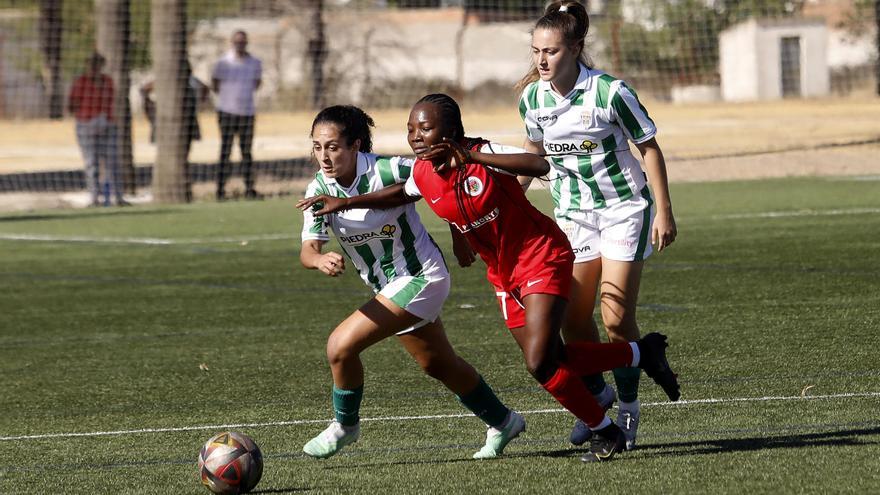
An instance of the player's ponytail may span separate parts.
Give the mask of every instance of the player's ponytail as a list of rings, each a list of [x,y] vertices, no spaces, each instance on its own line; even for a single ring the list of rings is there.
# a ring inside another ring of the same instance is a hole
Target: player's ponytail
[[[546,29],[558,31],[567,45],[572,47],[580,44],[579,60],[585,65],[589,67],[593,65],[591,60],[584,50],[584,42],[589,30],[589,17],[584,5],[574,0],[555,0],[548,5],[543,16],[537,21],[532,31],[539,29]],[[514,87],[519,94],[530,84],[538,80],[539,76],[537,67],[532,63],[530,70]]]
[[[321,110],[315,118],[311,128],[311,132],[313,136],[315,127],[319,124],[332,124],[337,126],[341,135],[349,145],[356,140],[360,140],[359,152],[367,153],[372,150],[372,139],[371,128],[375,126],[373,119],[360,108],[350,105],[336,105]]]

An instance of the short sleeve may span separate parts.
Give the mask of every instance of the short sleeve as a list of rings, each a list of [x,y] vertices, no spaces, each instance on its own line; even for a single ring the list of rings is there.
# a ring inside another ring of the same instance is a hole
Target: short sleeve
[[[637,145],[653,138],[657,132],[656,126],[646,110],[639,101],[636,93],[621,82],[618,86],[611,99],[610,112],[611,119],[616,121],[629,139]]]
[[[534,82],[526,87],[520,99],[519,108],[520,115],[525,125],[527,137],[531,142],[540,142],[544,140],[543,130],[537,121],[537,116],[536,111],[538,107],[537,101],[538,83]]]
[[[313,214],[313,207],[303,211],[303,216],[302,241],[312,240],[329,241],[327,220],[327,216],[317,216]],[[305,197],[308,198],[327,192],[321,190],[320,184],[317,179],[311,182],[307,188]]]
[[[414,178],[411,174],[406,181],[404,187],[404,191],[406,195],[413,197],[419,197],[419,198],[423,196],[415,182]]]
[[[376,158],[376,168],[383,187],[388,187],[395,184],[404,183],[408,180],[411,175],[414,160],[397,156],[393,157],[384,157],[380,156]]]
[[[219,60],[215,65],[212,72],[212,79],[220,80],[221,81],[224,79],[223,60]]]

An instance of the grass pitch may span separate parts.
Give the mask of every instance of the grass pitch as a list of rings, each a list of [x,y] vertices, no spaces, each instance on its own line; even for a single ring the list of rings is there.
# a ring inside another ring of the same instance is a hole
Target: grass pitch
[[[397,343],[389,339],[364,354],[367,373],[361,441],[325,462],[306,458],[299,449],[331,418],[329,392],[331,381],[323,350],[328,331],[371,295],[352,271],[337,280],[298,267],[300,216],[289,200],[142,208],[40,212],[0,218],[0,493],[208,493],[196,481],[196,452],[207,438],[230,425],[254,437],[265,454],[265,471],[257,493],[462,493],[875,492],[880,484],[880,335],[880,180],[807,179],[673,185],[680,235],[671,249],[646,263],[638,314],[643,331],[659,330],[671,336],[670,358],[682,380],[683,404],[667,405],[659,388],[643,378],[640,448],[603,465],[584,465],[566,440],[572,420],[526,373],[520,353],[505,330],[481,266],[453,270],[453,289],[443,316],[452,344],[478,368],[507,404],[525,413],[529,429],[496,461],[473,462],[469,457],[482,443],[484,430],[442,386],[423,376]],[[421,214],[443,250],[450,251],[446,227],[424,209]],[[547,211],[548,196],[536,191],[531,198]]]

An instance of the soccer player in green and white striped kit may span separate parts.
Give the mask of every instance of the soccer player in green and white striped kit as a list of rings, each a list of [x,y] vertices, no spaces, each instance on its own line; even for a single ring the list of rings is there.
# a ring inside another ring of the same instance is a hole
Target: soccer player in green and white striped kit
[[[471,365],[455,353],[447,339],[439,315],[450,290],[450,277],[441,252],[422,224],[414,204],[387,209],[352,209],[322,216],[313,215],[311,208],[305,208],[300,259],[303,265],[334,277],[343,273],[348,258],[366,284],[377,294],[336,327],[329,337],[327,351],[333,377],[332,400],[336,419],[302,448],[308,455],[318,458],[330,457],[360,437],[359,411],[364,385],[364,370],[359,355],[370,346],[394,334],[428,375],[440,381],[457,396],[462,404],[488,425],[486,444],[473,457],[478,459],[499,457],[507,444],[525,429],[524,417],[504,405]],[[340,198],[349,198],[405,182],[411,171],[413,160],[399,157],[386,158],[370,153],[372,119],[358,107],[334,106],[321,110],[312,124],[313,153],[321,169],[307,188],[306,198],[323,194]],[[345,255],[322,251],[332,229]]]
[[[568,237],[575,254],[574,277],[563,334],[566,340],[598,340],[597,326],[592,317],[597,291],[600,296],[601,314],[608,337],[613,342],[635,341],[640,337],[636,317],[636,305],[644,260],[652,253],[652,243],[661,251],[673,242],[677,232],[670,199],[665,163],[660,148],[655,139],[656,127],[634,91],[622,81],[592,67],[584,52],[584,42],[589,26],[589,18],[584,6],[579,1],[557,1],[548,5],[542,18],[537,21],[532,34],[532,69],[517,86],[522,92],[519,107],[528,134],[524,147],[527,151],[547,156],[551,164],[550,187],[556,221]],[[639,419],[638,389],[640,370],[636,368],[620,368],[613,371],[618,392],[605,383],[601,374],[584,378],[589,389],[607,410],[619,396],[620,406],[617,423],[627,436],[627,449],[634,449]],[[590,430],[578,420],[570,436],[572,444],[580,445],[590,438]],[[651,184],[651,190],[637,159],[629,151],[629,141],[633,142],[641,153]],[[521,183],[527,186],[531,178],[521,178]],[[652,204],[656,211],[652,219]]]

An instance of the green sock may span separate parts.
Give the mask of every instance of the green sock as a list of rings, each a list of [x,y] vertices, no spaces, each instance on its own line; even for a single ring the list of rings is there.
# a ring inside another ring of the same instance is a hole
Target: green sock
[[[597,396],[605,390],[606,384],[603,374],[598,373],[596,374],[590,375],[582,377],[582,380],[592,395]]]
[[[339,389],[334,385],[332,392],[332,399],[336,419],[342,426],[351,426],[356,425],[359,421],[359,410],[363,394],[363,385],[353,390],[347,390]]]
[[[641,373],[641,369],[632,367],[623,367],[621,368],[616,368],[612,371],[615,378],[619,400],[622,402],[633,402],[637,400],[638,396],[638,390]]]
[[[507,417],[509,410],[498,398],[481,376],[479,383],[473,390],[462,396],[457,396],[459,400],[464,406],[485,423],[492,427],[499,427],[503,424]]]

